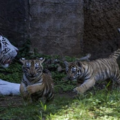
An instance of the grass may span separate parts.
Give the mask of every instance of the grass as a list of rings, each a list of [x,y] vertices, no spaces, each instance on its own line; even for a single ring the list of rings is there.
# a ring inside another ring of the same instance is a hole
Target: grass
[[[105,89],[97,90],[99,89],[91,90],[90,90],[83,95],[79,95],[75,96],[77,95],[71,91],[76,85],[75,83],[65,82],[61,80],[65,75],[62,73],[52,73],[53,79],[54,77],[55,87],[55,96],[54,100],[50,103],[48,104],[44,104],[41,102],[25,105],[21,98],[22,97],[17,97],[20,99],[16,105],[10,104],[15,101],[10,99],[10,103],[4,106],[0,106],[0,119],[3,120],[31,120],[119,120],[120,118],[120,94],[119,90],[115,89],[109,91]],[[21,64],[17,62],[13,63],[10,67],[6,69],[0,68],[1,73],[0,76],[1,79],[8,80],[12,82],[15,82],[20,83],[22,75],[22,73]],[[6,97],[3,97],[4,100],[6,100]]]
[[[52,102],[52,103],[45,105],[40,102],[34,104],[28,105],[24,105],[24,103],[22,103],[22,105],[18,107],[12,107],[11,105],[6,107],[0,108],[0,119],[12,119],[12,120],[16,119],[21,120],[21,119],[26,120],[67,120],[96,120],[119,120],[120,118],[120,113],[119,115],[120,109],[120,94],[118,90],[113,90],[115,91],[108,92],[105,90],[100,90],[93,94],[90,92],[89,92],[84,95],[75,97],[75,98],[64,96],[60,97],[62,96],[58,94],[56,94],[55,98]]]

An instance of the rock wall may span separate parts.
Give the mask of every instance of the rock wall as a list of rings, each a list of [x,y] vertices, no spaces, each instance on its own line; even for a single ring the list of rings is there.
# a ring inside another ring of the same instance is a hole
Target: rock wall
[[[120,32],[118,32],[118,28],[120,28],[120,0],[84,0],[84,38],[84,53],[91,53],[93,59],[95,58],[106,57],[110,54],[115,50],[118,48],[120,48]]]
[[[83,8],[83,0],[29,0],[29,9],[30,13],[28,14],[29,20],[28,24],[29,23],[28,28],[30,39],[32,43],[32,48],[34,48],[38,49],[39,53],[46,54],[55,55],[53,54],[64,56],[62,55],[76,56],[80,55],[81,51],[82,53],[83,39],[83,27],[84,23]]]
[[[120,32],[118,32],[118,28],[120,28],[120,0],[84,0],[84,4],[82,0],[16,0],[1,0],[0,7],[0,33],[8,38],[11,42],[17,46],[19,46],[25,42],[26,38],[32,40],[32,48],[38,49],[40,53],[47,54],[51,54],[75,56],[79,56],[82,52],[87,53],[92,53],[92,59],[96,58],[105,57],[112,53],[115,49],[120,48]]]
[[[24,0],[0,0],[0,35],[2,35],[8,38],[11,42],[17,46],[20,46],[20,44],[24,43],[25,37],[25,18],[26,20],[25,4]]]

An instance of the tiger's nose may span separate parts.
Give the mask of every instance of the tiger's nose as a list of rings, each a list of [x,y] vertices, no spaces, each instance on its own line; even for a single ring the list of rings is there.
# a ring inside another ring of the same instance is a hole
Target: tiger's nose
[[[35,77],[35,73],[30,73],[30,77]]]

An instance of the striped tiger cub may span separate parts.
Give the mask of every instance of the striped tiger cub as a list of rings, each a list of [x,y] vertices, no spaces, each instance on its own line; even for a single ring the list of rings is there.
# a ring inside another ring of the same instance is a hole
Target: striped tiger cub
[[[23,67],[22,65],[23,72],[23,76],[22,81],[20,85],[20,92],[24,100],[30,102],[34,102],[40,100],[38,99],[42,97],[46,98],[46,102],[48,102],[54,98],[53,87],[53,82],[52,77],[48,74],[43,73],[43,67],[42,63],[44,62],[44,59],[34,60],[27,60],[24,58],[20,59],[21,63],[22,61]]]
[[[68,79],[74,80],[77,79],[77,80],[81,79],[85,81],[80,85],[78,87],[74,88],[74,91],[81,94],[83,93],[95,85],[96,82],[101,80],[105,80],[109,78],[114,81],[116,81],[120,86],[120,72],[119,67],[117,63],[117,59],[120,55],[120,49],[119,49],[116,51],[107,58],[99,59],[91,61],[82,61],[68,62],[65,61],[67,75]]]

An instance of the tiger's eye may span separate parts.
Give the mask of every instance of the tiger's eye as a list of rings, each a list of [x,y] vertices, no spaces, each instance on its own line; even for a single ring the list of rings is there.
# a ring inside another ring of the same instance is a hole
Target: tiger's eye
[[[30,63],[26,63],[25,67],[26,69],[30,69]]]
[[[35,69],[38,69],[39,67],[39,63],[36,63],[35,65]]]
[[[72,70],[72,72],[76,72],[76,67],[73,67]]]

